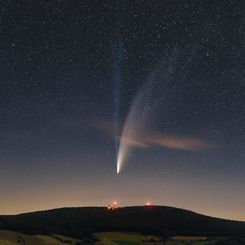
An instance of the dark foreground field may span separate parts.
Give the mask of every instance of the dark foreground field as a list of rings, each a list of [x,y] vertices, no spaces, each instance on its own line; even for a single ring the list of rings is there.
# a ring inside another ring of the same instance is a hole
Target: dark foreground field
[[[0,245],[65,245],[69,244],[78,245],[158,245],[162,244],[169,245],[240,245],[245,244],[245,240],[241,238],[216,237],[194,236],[173,236],[168,239],[168,241],[163,241],[161,237],[153,235],[149,235],[136,233],[110,232],[95,233],[94,236],[93,241],[78,239],[73,238],[56,234],[44,235],[33,235],[10,231],[0,230]]]
[[[75,238],[84,244],[89,244],[97,242],[97,244],[112,245],[162,244],[162,238],[166,237],[171,238],[168,244],[194,244],[198,245],[213,244],[245,244],[243,237],[245,234],[245,222],[233,221],[206,216],[189,211],[170,207],[158,206],[147,207],[141,206],[139,207],[131,207],[119,208],[115,210],[108,210],[103,207],[65,208],[15,215],[10,215],[0,216],[0,230],[6,230],[16,232],[22,236],[30,236],[29,239],[39,239],[38,242],[32,243],[25,241],[25,244],[54,244],[54,239],[57,243],[57,237],[54,238],[54,234]],[[139,238],[136,242],[135,238],[129,238],[133,241],[122,239],[127,234],[138,233],[138,236],[154,236],[158,238],[149,243],[150,239]],[[49,243],[40,243],[40,238],[47,238],[46,235],[51,239]],[[0,243],[0,245],[10,243]],[[178,240],[177,237],[183,237]],[[111,232],[121,232],[119,233],[113,233]],[[113,234],[113,237],[108,235]]]

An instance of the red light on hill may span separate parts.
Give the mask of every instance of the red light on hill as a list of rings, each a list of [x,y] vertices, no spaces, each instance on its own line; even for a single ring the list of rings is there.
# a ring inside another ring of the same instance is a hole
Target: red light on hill
[[[115,200],[113,203],[113,209],[117,209],[118,208],[118,204]]]
[[[146,202],[146,206],[152,206],[151,202]]]
[[[115,201],[114,201],[110,204],[108,204],[107,209],[110,210],[114,210],[118,208],[118,203]]]

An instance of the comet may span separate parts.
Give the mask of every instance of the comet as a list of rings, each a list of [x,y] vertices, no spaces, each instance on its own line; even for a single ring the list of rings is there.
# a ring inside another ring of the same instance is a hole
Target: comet
[[[119,141],[119,146],[117,158],[117,174],[120,173],[128,159],[133,148],[137,148],[144,149],[156,146],[174,150],[189,151],[193,152],[196,151],[208,150],[217,147],[207,140],[201,139],[197,136],[193,136],[171,134],[164,132],[160,132],[155,128],[157,124],[156,122],[167,123],[164,125],[169,125],[170,116],[168,116],[168,108],[174,105],[175,99],[179,96],[178,91],[175,91],[175,82],[185,82],[185,72],[188,71],[187,67],[190,63],[192,57],[177,59],[178,53],[174,52],[172,56],[156,68],[138,91],[133,101],[124,123]],[[159,112],[161,112],[160,116],[165,114],[164,121],[158,120]]]
[[[152,71],[146,80],[143,84],[139,89],[135,97],[132,102],[132,105],[125,120],[120,139],[118,152],[117,159],[117,174],[119,174],[124,166],[131,152],[134,147],[147,148],[148,146],[148,129],[152,129],[152,124],[155,122],[156,112],[159,108],[159,105],[167,102],[169,96],[167,96],[167,92],[171,84],[173,75],[176,53],[177,52],[173,52],[173,56],[168,59],[157,66],[155,70]]]
[[[127,116],[125,121],[120,139],[117,161],[117,174],[119,174],[125,163],[133,147],[137,147],[142,146],[142,148],[147,147],[147,143],[145,142],[146,136],[146,132],[147,124],[152,123],[149,117],[153,112],[154,108],[154,104],[157,103],[157,98],[153,98],[152,94],[153,92],[153,88],[156,82],[155,78],[156,74],[152,74],[149,82],[140,89],[137,95],[133,101],[131,108]]]

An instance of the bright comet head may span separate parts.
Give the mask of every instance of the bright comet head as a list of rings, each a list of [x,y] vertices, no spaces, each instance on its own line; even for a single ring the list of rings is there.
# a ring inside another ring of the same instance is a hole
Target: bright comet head
[[[119,152],[117,158],[117,173],[118,175],[121,170],[123,159],[123,155],[122,151],[123,153],[122,147],[123,149],[123,145],[120,145]]]
[[[119,174],[120,170],[120,163],[118,159],[117,164],[117,174]]]

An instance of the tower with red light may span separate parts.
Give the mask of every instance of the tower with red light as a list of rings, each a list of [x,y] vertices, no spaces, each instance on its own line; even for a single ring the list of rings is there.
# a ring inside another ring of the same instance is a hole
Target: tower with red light
[[[149,201],[147,201],[145,205],[147,207],[151,207],[152,205],[153,204]]]
[[[110,203],[107,207],[108,210],[114,210],[118,208],[118,204],[117,201],[113,201],[111,205]]]
[[[117,202],[115,200],[113,203],[113,207],[112,205],[113,209],[117,209],[118,205],[117,207]]]

